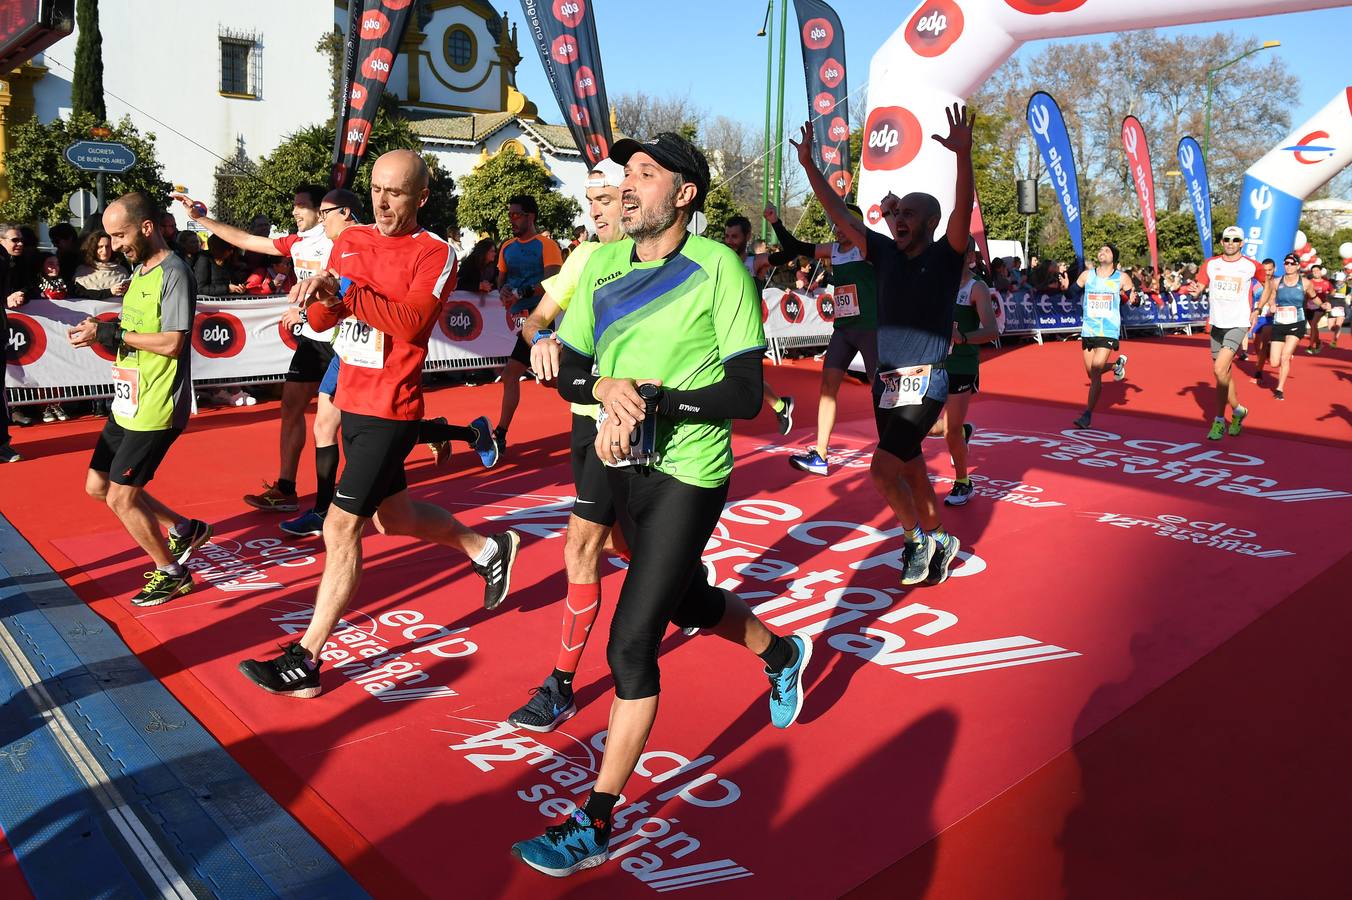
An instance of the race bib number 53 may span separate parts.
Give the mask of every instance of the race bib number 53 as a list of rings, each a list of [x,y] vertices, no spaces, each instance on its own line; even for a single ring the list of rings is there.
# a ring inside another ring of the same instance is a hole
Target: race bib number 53
[[[906,367],[880,372],[878,376],[882,379],[883,391],[879,401],[879,408],[888,409],[920,404],[930,383],[931,365],[922,366]]]
[[[382,368],[384,364],[385,336],[381,331],[355,318],[349,318],[342,321],[338,327],[338,334],[334,344],[335,350],[345,364],[366,368]]]
[[[130,368],[112,367],[113,400],[111,408],[115,414],[129,418],[134,417],[139,406],[139,370]]]

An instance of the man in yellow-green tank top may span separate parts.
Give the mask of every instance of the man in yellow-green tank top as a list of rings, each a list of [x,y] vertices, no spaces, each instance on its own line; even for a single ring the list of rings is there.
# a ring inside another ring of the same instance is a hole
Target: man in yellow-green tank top
[[[190,333],[195,313],[196,285],[190,268],[165,245],[157,226],[163,211],[143,193],[132,193],[111,203],[101,218],[115,251],[122,252],[135,267],[118,320],[102,321],[90,318],[68,331],[71,344],[77,348],[98,344],[113,356],[112,371],[113,399],[110,415],[93,452],[86,480],[87,494],[106,503],[155,564],[155,570],[147,574],[145,587],[130,600],[136,606],[155,606],[192,591],[193,581],[183,563],[212,535],[209,524],[178,515],[144,490],[171,446],[188,422],[192,398]],[[167,543],[162,528],[168,528]]]

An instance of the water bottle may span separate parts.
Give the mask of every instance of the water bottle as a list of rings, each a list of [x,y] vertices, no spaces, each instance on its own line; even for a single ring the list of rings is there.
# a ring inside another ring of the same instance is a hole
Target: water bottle
[[[643,384],[638,386],[638,393],[645,403],[645,417],[635,430],[636,434],[631,439],[631,456],[637,465],[652,465],[657,461],[655,448],[657,425],[657,408],[661,393],[661,388],[653,384]]]

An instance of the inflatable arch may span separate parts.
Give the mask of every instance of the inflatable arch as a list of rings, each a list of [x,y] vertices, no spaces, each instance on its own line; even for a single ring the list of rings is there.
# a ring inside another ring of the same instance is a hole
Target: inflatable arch
[[[872,58],[859,188],[860,204],[872,226],[881,228],[877,204],[886,193],[922,190],[936,195],[946,214],[953,204],[953,157],[928,135],[946,133],[945,108],[966,98],[1026,41],[1194,23],[1343,6],[1347,0],[1139,0],[1127,4],[1117,0],[923,0]],[[1352,161],[1352,91],[1350,87],[1245,173],[1239,220],[1249,238],[1247,252],[1276,257],[1292,249],[1302,201]]]

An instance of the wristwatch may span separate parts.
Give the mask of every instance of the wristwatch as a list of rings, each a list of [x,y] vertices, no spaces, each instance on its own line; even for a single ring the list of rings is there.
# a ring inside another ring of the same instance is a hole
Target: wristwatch
[[[546,339],[553,337],[555,332],[549,329],[538,329],[531,341],[532,346]]]

